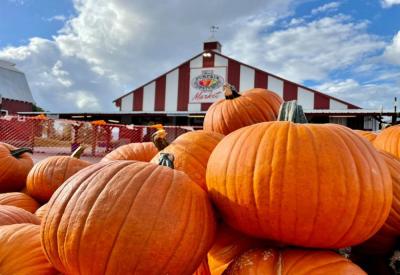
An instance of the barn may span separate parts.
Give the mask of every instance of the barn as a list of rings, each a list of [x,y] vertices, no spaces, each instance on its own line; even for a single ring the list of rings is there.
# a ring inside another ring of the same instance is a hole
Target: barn
[[[27,81],[24,73],[16,68],[14,63],[9,62],[0,60],[0,106],[1,114],[16,114],[19,112],[31,112],[33,109],[34,101]]]
[[[147,124],[155,122],[161,122],[165,124],[180,125],[201,125],[205,112],[216,99],[223,98],[222,85],[226,81],[242,92],[255,87],[260,88],[266,88],[278,94],[285,100],[297,100],[303,107],[309,121],[317,123],[324,123],[328,122],[346,125],[352,128],[377,130],[379,111],[367,112],[353,104],[331,96],[241,62],[222,54],[221,45],[217,40],[204,43],[202,52],[160,76],[121,96],[113,101],[121,113],[130,114],[122,117],[123,123],[132,124]]]

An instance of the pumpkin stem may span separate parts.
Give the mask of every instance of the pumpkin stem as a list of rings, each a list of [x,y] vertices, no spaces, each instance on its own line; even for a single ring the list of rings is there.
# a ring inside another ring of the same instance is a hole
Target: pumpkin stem
[[[13,150],[10,150],[11,155],[16,158],[19,158],[23,153],[27,153],[28,152],[32,154],[33,154],[33,153],[32,149],[24,147],[22,148],[17,149]]]
[[[170,144],[168,142],[166,139],[167,133],[163,128],[158,130],[150,137],[152,137],[152,141],[158,150],[161,151]]]
[[[86,148],[83,146],[79,146],[71,155],[71,157],[75,158],[80,159],[81,156]]]
[[[288,101],[281,104],[279,112],[277,121],[290,121],[296,123],[307,123],[307,119],[303,111],[302,106],[297,104],[297,100],[291,100],[293,101]]]
[[[174,156],[172,154],[166,153],[160,153],[159,161],[159,165],[169,167],[173,169],[174,169]]]
[[[237,91],[236,87],[235,86],[228,83],[225,83],[223,87],[224,89],[225,100],[226,99],[233,99],[241,96]]]

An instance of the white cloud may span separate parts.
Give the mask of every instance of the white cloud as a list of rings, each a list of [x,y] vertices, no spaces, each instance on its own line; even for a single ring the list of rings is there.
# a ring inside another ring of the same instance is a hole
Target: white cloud
[[[385,58],[389,61],[388,62],[395,64],[400,65],[400,30],[393,38],[392,43],[386,47],[384,54]]]
[[[341,4],[340,2],[331,2],[329,3],[328,3],[312,10],[311,13],[312,14],[314,15],[320,13],[330,11],[337,11]]]
[[[67,17],[63,15],[56,15],[54,16],[53,16],[49,18],[45,19],[45,20],[50,22],[55,21],[62,21],[62,22],[68,19],[67,18]]]
[[[398,5],[400,4],[400,0],[381,0],[381,3],[384,8],[389,8],[393,6],[394,5]]]

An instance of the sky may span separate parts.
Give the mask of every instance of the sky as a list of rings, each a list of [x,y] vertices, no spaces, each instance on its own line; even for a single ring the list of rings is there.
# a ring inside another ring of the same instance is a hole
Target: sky
[[[202,43],[210,37],[210,25],[217,25],[219,29],[215,36],[221,43],[224,54],[248,64],[339,98],[368,109],[393,109],[393,98],[400,95],[400,0],[346,0],[328,1],[306,0],[251,0],[243,1],[221,0],[210,1],[178,0],[159,1],[151,0],[0,0],[0,59],[11,61],[25,73],[37,105],[49,111],[57,112],[116,111],[113,100],[187,60],[202,51]]]

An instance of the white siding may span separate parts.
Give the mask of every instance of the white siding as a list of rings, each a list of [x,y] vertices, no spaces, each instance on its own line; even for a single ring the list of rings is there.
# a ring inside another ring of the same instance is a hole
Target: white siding
[[[298,89],[298,104],[302,106],[304,110],[305,109],[314,109],[314,93],[310,91],[300,87]]]
[[[348,106],[347,105],[333,99],[330,99],[330,109],[335,110],[339,110],[348,109]]]
[[[166,85],[165,106],[165,111],[170,111],[174,112],[177,111],[178,95],[178,87],[179,73],[179,69],[175,69],[175,70],[167,74],[166,79]]]
[[[276,93],[280,96],[283,97],[283,81],[272,76],[268,75],[268,89]]]
[[[240,87],[239,91],[242,92],[246,91],[250,89],[254,88],[255,74],[255,70],[249,67],[242,65],[240,67]]]
[[[128,112],[132,111],[133,109],[133,93],[131,93],[121,99],[121,111]]]
[[[144,87],[143,92],[143,111],[154,111],[155,99],[155,81],[152,82]]]
[[[214,61],[214,65],[215,67],[220,66],[228,66],[228,59],[217,54],[213,55],[215,56]]]
[[[201,110],[201,104],[199,103],[189,103],[188,106],[188,111],[191,112],[200,112]]]
[[[199,56],[196,58],[190,61],[190,68],[201,68],[203,64],[203,58],[201,54],[200,56]]]

